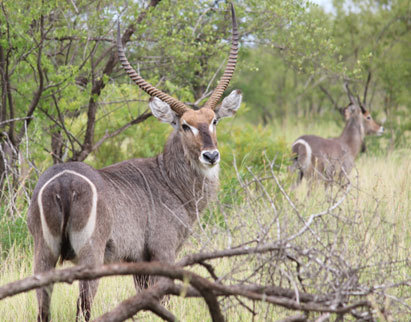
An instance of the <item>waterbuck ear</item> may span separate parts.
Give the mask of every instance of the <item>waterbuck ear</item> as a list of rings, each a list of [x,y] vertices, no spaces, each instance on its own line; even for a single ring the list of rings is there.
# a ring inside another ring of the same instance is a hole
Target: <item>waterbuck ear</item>
[[[174,128],[178,128],[178,125],[179,119],[175,112],[171,109],[169,105],[158,98],[156,97],[151,97],[149,101],[149,106],[151,110],[153,115],[159,120],[164,123],[168,123],[174,127]]]
[[[242,100],[242,94],[240,90],[234,90],[228,96],[224,98],[220,107],[216,112],[216,118],[219,119],[226,117],[230,117],[234,115],[239,108],[241,104]]]

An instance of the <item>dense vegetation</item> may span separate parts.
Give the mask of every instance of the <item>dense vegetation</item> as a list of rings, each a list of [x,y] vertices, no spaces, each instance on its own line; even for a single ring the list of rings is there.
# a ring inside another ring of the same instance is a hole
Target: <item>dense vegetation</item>
[[[215,84],[215,73],[225,61],[231,33],[231,25],[225,1],[178,0],[118,1],[83,1],[11,0],[1,2],[0,45],[1,96],[0,113],[0,254],[0,285],[31,273],[32,242],[25,224],[28,203],[38,176],[51,164],[73,160],[86,162],[98,168],[129,158],[152,156],[160,152],[171,128],[151,117],[147,110],[148,96],[131,83],[122,71],[113,49],[116,22],[119,18],[129,59],[144,78],[183,101],[200,107]],[[361,252],[366,244],[371,255],[387,245],[397,245],[391,263],[409,258],[411,243],[409,231],[411,190],[410,186],[411,170],[406,161],[411,155],[410,85],[411,81],[411,8],[409,0],[334,0],[331,12],[306,0],[236,0],[235,4],[241,35],[241,47],[237,70],[228,90],[239,88],[244,92],[244,103],[235,119],[221,121],[218,129],[219,145],[222,156],[221,187],[218,204],[206,212],[202,225],[205,235],[240,223],[238,217],[249,205],[249,195],[240,193],[246,181],[266,176],[273,161],[282,186],[288,191],[293,178],[287,171],[290,160],[290,143],[300,135],[309,132],[327,137],[339,135],[344,123],[339,110],[349,103],[342,84],[347,83],[367,106],[377,121],[384,121],[385,137],[366,139],[367,150],[358,163],[359,185],[339,214],[344,218],[344,226],[338,233],[347,238],[343,244]],[[299,205],[307,205],[307,213],[319,211],[325,202],[320,188],[316,198],[307,198],[306,191],[291,193]],[[345,220],[354,214],[360,216],[361,227],[368,230],[362,244],[351,233]],[[284,213],[291,212],[273,180],[263,184]],[[392,272],[384,271],[392,283],[410,279],[409,262]],[[405,302],[404,307],[411,308],[410,295],[402,288],[392,296]],[[32,293],[28,310],[22,319],[33,319],[35,312],[34,296]],[[55,314],[61,318],[73,316],[74,304]],[[198,239],[193,238],[187,247],[187,252],[204,247]],[[218,249],[228,245],[223,235],[208,247]],[[188,307],[179,314],[184,320],[195,320]],[[370,268],[361,278],[372,280],[374,273]],[[376,268],[383,261],[382,257],[374,256]],[[224,261],[220,267],[222,271],[233,264]],[[243,240],[233,233],[233,245]],[[395,241],[378,244],[389,235]],[[405,310],[392,311],[402,319]],[[0,312],[5,312],[6,304],[0,303]],[[108,310],[102,303],[99,314]],[[397,180],[391,180],[387,173],[391,173]],[[262,218],[266,215],[260,203]],[[181,302],[171,302],[177,308]],[[227,222],[226,214],[233,215]],[[198,303],[201,312],[206,310]]]

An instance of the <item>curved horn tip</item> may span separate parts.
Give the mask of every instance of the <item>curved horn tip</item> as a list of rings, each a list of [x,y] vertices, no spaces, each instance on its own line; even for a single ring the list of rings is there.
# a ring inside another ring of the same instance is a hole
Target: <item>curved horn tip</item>
[[[237,27],[237,22],[235,10],[234,5],[232,2],[229,2],[230,6],[231,12],[233,23],[234,26]]]
[[[117,34],[116,36],[117,46],[122,46],[121,37],[120,25],[120,21],[118,18],[117,23]]]

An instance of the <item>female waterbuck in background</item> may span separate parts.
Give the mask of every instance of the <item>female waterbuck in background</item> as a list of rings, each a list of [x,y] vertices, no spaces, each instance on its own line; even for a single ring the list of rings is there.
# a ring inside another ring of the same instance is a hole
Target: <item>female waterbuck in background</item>
[[[292,151],[295,155],[293,165],[290,167],[292,171],[299,170],[297,184],[299,184],[304,177],[307,179],[318,178],[322,178],[328,183],[335,179],[335,175],[338,174],[340,179],[350,173],[354,165],[354,160],[362,148],[365,135],[374,134],[381,135],[385,129],[375,122],[372,118],[370,114],[360,102],[356,102],[349,92],[350,104],[344,110],[346,121],[346,125],[341,135],[336,138],[324,138],[313,135],[304,135],[298,138],[292,145]]]
[[[160,261],[173,262],[178,251],[189,232],[198,215],[216,195],[219,183],[218,177],[220,155],[217,148],[216,125],[220,118],[232,116],[240,106],[242,95],[239,90],[234,91],[217,106],[232,77],[236,65],[238,49],[238,30],[233,6],[231,6],[233,34],[231,50],[224,74],[206,104],[200,110],[192,110],[183,103],[159,90],[144,80],[130,65],[124,53],[118,28],[117,36],[118,56],[126,72],[137,85],[151,96],[149,105],[154,116],[161,121],[171,124],[174,129],[165,145],[163,153],[153,158],[129,160],[97,170],[84,163],[76,162],[55,165],[48,169],[40,178],[34,191],[28,215],[28,226],[34,238],[34,273],[43,272],[54,268],[59,258],[83,265],[96,265],[116,261]],[[90,319],[91,304],[98,286],[98,280],[80,282],[80,294],[77,306],[77,319],[81,310],[86,320]],[[49,319],[49,308],[52,286],[37,290],[39,310],[38,320],[45,321]],[[147,284],[147,278],[135,278],[135,284]]]

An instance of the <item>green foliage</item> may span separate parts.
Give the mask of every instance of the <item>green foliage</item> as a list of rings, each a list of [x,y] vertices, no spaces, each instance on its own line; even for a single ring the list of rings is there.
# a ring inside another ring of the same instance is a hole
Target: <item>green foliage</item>
[[[32,242],[28,232],[27,225],[25,217],[18,217],[13,219],[6,216],[0,216],[0,261],[3,257],[7,257],[9,251],[12,247],[17,245],[22,248],[29,248]],[[4,209],[0,208],[0,213],[3,213]]]
[[[347,96],[343,88],[343,81],[348,80],[354,93],[362,98],[368,74],[372,75],[368,91],[367,106],[374,111],[384,110],[388,112],[411,106],[409,91],[411,63],[406,57],[410,57],[410,34],[407,25],[409,14],[409,2],[404,0],[393,1],[389,5],[376,1],[339,1],[334,3],[336,14],[325,13],[321,7],[303,2],[294,2],[286,15],[282,6],[291,6],[285,2],[275,6],[268,6],[265,1],[255,5],[256,13],[271,23],[261,24],[255,34],[254,45],[243,49],[242,63],[237,83],[246,93],[245,98],[254,111],[259,112],[252,115],[266,122],[275,117],[282,117],[288,113],[315,117],[333,108],[346,106],[348,102]]]
[[[251,179],[255,176],[271,175],[270,163],[275,163],[274,169],[275,173],[285,173],[290,160],[289,146],[284,137],[278,136],[276,130],[272,124],[265,126],[260,125],[256,126],[252,125],[246,118],[241,116],[231,120],[221,121],[218,128],[219,148],[221,155],[220,190],[218,198],[219,204],[230,208],[246,201],[241,198],[245,196],[237,193],[242,188],[240,183],[246,180]],[[223,228],[226,224],[222,213],[217,209],[208,209],[204,216],[206,222],[211,222],[219,225]],[[271,186],[268,190],[273,193],[273,198],[279,192]]]
[[[298,90],[293,78],[294,74],[281,58],[272,54],[271,50],[266,48],[259,48],[257,49],[250,49],[244,50],[241,56],[242,65],[239,71],[240,76],[235,83],[235,86],[242,89],[248,107],[251,120],[257,121],[261,119],[266,123],[273,119],[274,117],[283,115],[287,109],[292,107],[290,98],[295,95]]]
[[[168,134],[173,129],[167,124],[162,124],[156,118],[151,117],[146,121],[138,126],[129,128],[124,134],[124,136],[114,138],[113,140],[104,144],[96,151],[95,156],[90,160],[92,164],[98,168],[100,168],[110,164],[132,158],[141,158],[152,157],[162,152]]]
[[[237,71],[231,85],[243,89],[245,101],[252,111],[250,119],[267,123],[273,118],[293,114],[313,116],[331,109],[328,97],[319,89],[319,85],[326,87],[338,106],[347,105],[347,99],[342,87],[342,79],[350,79],[356,92],[361,95],[368,71],[372,71],[372,97],[368,100],[375,110],[388,110],[410,105],[409,85],[410,75],[407,17],[409,10],[406,0],[392,1],[389,6],[377,1],[358,0],[352,3],[356,10],[349,11],[345,1],[335,2],[335,15],[325,12],[319,7],[303,0],[268,1],[239,1],[235,3],[242,43]],[[0,44],[9,58],[10,82],[13,92],[14,117],[24,117],[39,83],[36,66],[41,38],[40,20],[43,16],[45,33],[40,60],[46,84],[29,130],[35,146],[36,157],[43,159],[50,157],[50,135],[59,129],[63,137],[64,161],[70,158],[74,150],[80,149],[88,120],[87,110],[90,99],[97,100],[98,113],[94,129],[94,142],[125,124],[145,109],[146,105],[136,102],[123,103],[126,99],[147,99],[131,86],[126,89],[123,77],[119,78],[116,72],[104,75],[103,70],[114,33],[115,22],[119,14],[122,31],[137,20],[146,6],[146,1],[127,3],[123,1],[76,2],[76,9],[71,2],[38,2],[35,8],[22,1],[5,1],[2,16]],[[147,80],[183,101],[193,102],[202,95],[228,53],[231,28],[230,14],[226,2],[163,0],[145,16],[137,26],[126,49],[129,59]],[[100,94],[92,93],[93,82],[101,78],[106,85]],[[114,144],[119,145],[130,132],[128,129]],[[24,126],[18,121],[16,133]],[[122,149],[111,147],[116,153]],[[67,130],[61,130],[61,121]],[[1,129],[8,130],[9,123]]]
[[[236,189],[237,176],[252,176],[249,170],[261,172],[267,171],[267,161],[276,159],[277,169],[285,170],[288,160],[288,139],[271,128],[274,121],[279,124],[290,119],[305,119],[312,123],[324,120],[334,123],[341,118],[334,108],[346,105],[348,100],[341,84],[348,78],[355,93],[362,94],[368,72],[373,72],[367,101],[377,121],[385,117],[387,133],[383,138],[367,138],[368,153],[376,155],[398,148],[405,148],[410,137],[409,109],[411,105],[409,90],[411,79],[409,21],[409,3],[405,0],[396,0],[389,3],[368,0],[334,1],[335,14],[323,12],[322,8],[303,0],[272,1],[240,0],[235,3],[242,38],[238,66],[230,87],[242,89],[245,102],[236,120],[224,120],[219,127],[219,138],[222,155],[222,199],[226,203],[236,202],[228,199]],[[148,96],[141,91],[120,71],[118,64],[110,74],[103,72],[115,32],[115,22],[119,16],[122,31],[137,21],[148,1],[76,1],[74,9],[72,2],[50,1],[17,1],[3,1],[0,29],[0,45],[7,58],[14,114],[7,109],[6,118],[25,118],[39,84],[38,62],[43,71],[45,86],[26,137],[19,146],[21,150],[30,149],[32,161],[41,172],[51,164],[51,135],[61,133],[63,146],[62,161],[66,161],[82,147],[89,118],[89,101],[94,100],[98,105],[93,133],[93,143],[114,132],[138,117],[147,107]],[[221,74],[214,75],[227,56],[231,34],[231,20],[226,1],[189,1],[163,0],[157,7],[150,9],[137,27],[125,49],[130,61],[146,80],[185,102],[194,102],[205,92],[209,83],[212,89]],[[98,168],[133,157],[149,157],[160,153],[171,127],[150,118],[105,141],[86,161]],[[0,124],[0,133],[18,133],[24,128],[24,122]],[[106,84],[99,93],[92,92],[93,85],[100,79]],[[41,22],[43,16],[44,38],[41,44]],[[320,86],[326,89],[335,102],[330,99]],[[233,168],[234,156],[238,172]]]

